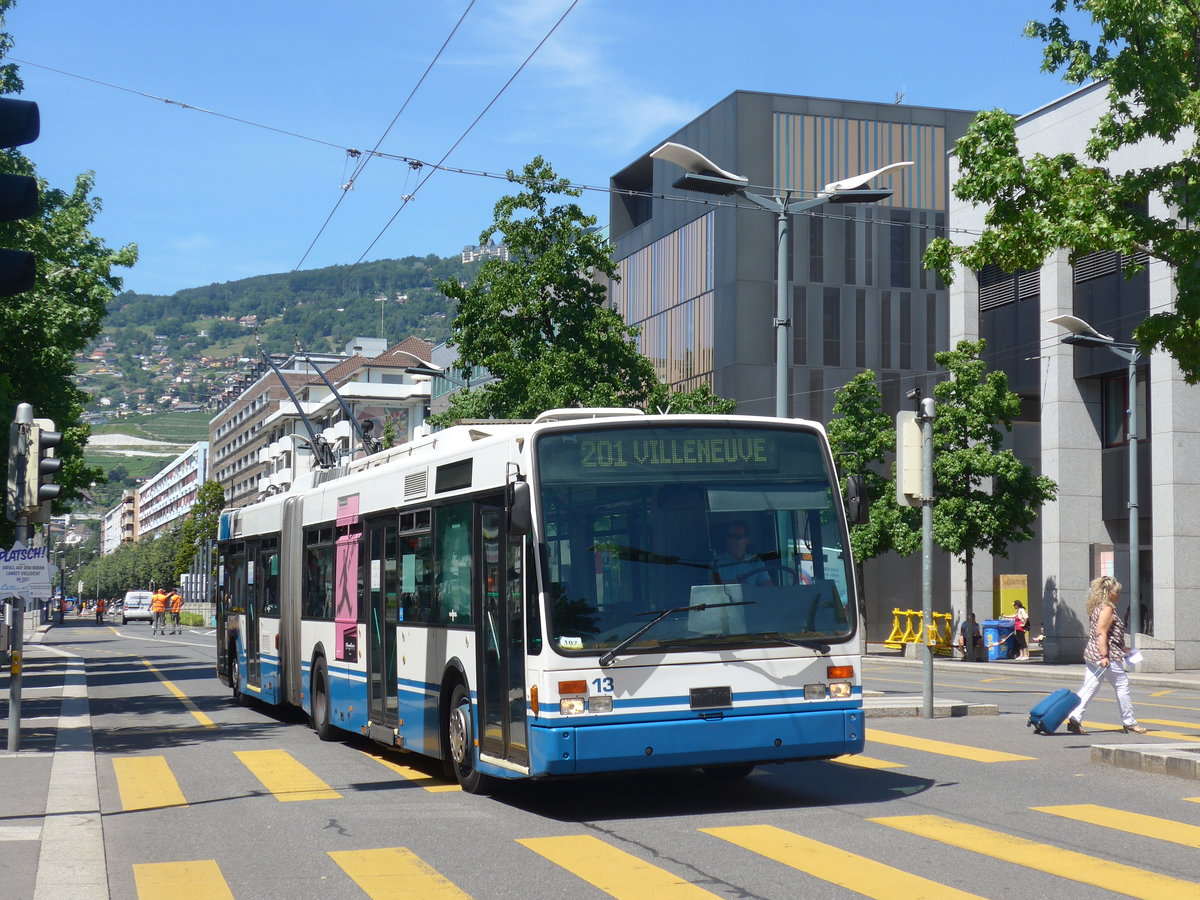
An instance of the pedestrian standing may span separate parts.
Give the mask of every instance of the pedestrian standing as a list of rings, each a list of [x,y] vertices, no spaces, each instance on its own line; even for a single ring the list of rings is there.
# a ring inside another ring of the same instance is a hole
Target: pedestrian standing
[[[1014,607],[1014,640],[1017,653],[1016,660],[1029,660],[1028,648],[1029,620],[1028,612],[1020,600],[1015,599],[1013,603]]]
[[[168,600],[168,606],[170,614],[171,634],[182,634],[181,621],[181,612],[183,604],[183,599],[177,590],[173,590],[169,593]]]
[[[152,634],[165,633],[165,613],[167,606],[168,596],[164,589],[160,587],[155,590],[151,599],[152,625]]]
[[[1083,655],[1088,670],[1079,693],[1080,702],[1070,714],[1067,723],[1068,731],[1078,735],[1086,734],[1082,727],[1082,720],[1087,706],[1106,678],[1112,683],[1120,710],[1124,731],[1145,735],[1146,729],[1138,724],[1133,711],[1126,669],[1125,623],[1115,610],[1122,586],[1113,576],[1102,576],[1092,582],[1086,606],[1090,626],[1088,642]]]

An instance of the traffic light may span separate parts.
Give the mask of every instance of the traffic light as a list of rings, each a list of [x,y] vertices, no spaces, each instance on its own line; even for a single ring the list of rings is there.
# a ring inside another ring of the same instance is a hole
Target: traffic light
[[[26,478],[26,509],[33,521],[48,521],[52,502],[61,494],[61,486],[54,483],[53,478],[62,469],[63,461],[56,457],[55,450],[62,442],[62,433],[55,431],[55,423],[49,419],[35,419],[29,431]]]
[[[12,148],[33,142],[40,135],[40,119],[39,108],[35,102],[0,97],[0,148]],[[36,216],[39,208],[37,180],[31,176],[3,173],[0,177],[0,222],[7,222]],[[32,252],[0,248],[0,297],[18,294],[31,290],[35,283],[36,263]]]

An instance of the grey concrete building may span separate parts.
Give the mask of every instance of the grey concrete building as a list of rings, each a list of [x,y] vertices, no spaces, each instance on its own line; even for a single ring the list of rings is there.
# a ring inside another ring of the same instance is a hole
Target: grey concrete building
[[[1055,662],[1080,661],[1087,629],[1084,605],[1090,579],[1112,573],[1129,588],[1128,362],[1107,349],[1074,348],[1060,343],[1065,332],[1048,320],[1064,314],[1075,315],[1118,341],[1130,341],[1134,328],[1149,314],[1172,307],[1175,289],[1170,267],[1156,260],[1132,279],[1124,276],[1129,259],[1101,252],[1074,261],[1063,251],[1046,260],[1040,270],[1007,274],[995,269],[958,272],[950,291],[951,340],[987,338],[990,365],[1007,371],[1011,385],[1022,397],[1022,417],[1014,433],[1014,450],[1059,484],[1058,499],[1041,510],[1038,541],[1014,547],[1008,559],[981,560],[975,590],[988,587],[996,574],[1028,574],[1033,621],[1045,625],[1045,658]],[[1134,400],[1137,404],[1139,563],[1143,634],[1136,638],[1147,656],[1141,670],[1200,669],[1200,619],[1196,615],[1200,581],[1200,469],[1200,388],[1186,384],[1171,356],[1156,352],[1141,360]],[[1082,156],[1090,130],[1107,107],[1107,85],[1091,85],[1018,119],[1021,154],[1070,152]],[[1117,171],[1169,162],[1179,150],[1158,142],[1115,154],[1105,165]],[[953,202],[949,212],[954,240],[967,241],[982,228],[984,210]],[[961,579],[955,579],[956,608],[960,609]]]
[[[925,246],[945,225],[948,190],[947,152],[973,117],[973,112],[737,91],[666,139],[697,149],[726,170],[746,176],[755,191],[771,194],[790,190],[793,197],[811,196],[832,181],[910,159],[916,165],[883,181],[894,197],[877,204],[828,205],[793,217],[788,257],[790,305],[789,413],[823,420],[831,412],[834,391],[865,367],[879,372],[886,403],[894,412],[907,389],[923,383],[934,367],[933,352],[948,347],[949,327],[946,291],[919,263]],[[613,176],[610,224],[621,281],[613,286],[611,298],[628,323],[642,327],[641,345],[667,383],[686,388],[707,381],[717,393],[737,400],[741,414],[774,414],[776,216],[739,198],[710,198],[671,187],[682,170],[647,153]]]

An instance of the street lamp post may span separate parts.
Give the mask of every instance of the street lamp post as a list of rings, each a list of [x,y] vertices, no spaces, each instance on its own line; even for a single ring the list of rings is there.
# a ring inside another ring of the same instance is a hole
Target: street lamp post
[[[672,185],[683,190],[727,196],[738,195],[775,214],[777,218],[776,257],[776,309],[772,323],[775,330],[776,359],[775,364],[775,416],[782,419],[788,416],[787,372],[790,319],[787,292],[787,274],[790,216],[829,203],[860,203],[884,200],[892,195],[892,190],[868,188],[868,184],[876,178],[913,165],[912,161],[897,162],[873,171],[830,183],[813,197],[794,199],[792,190],[778,191],[770,195],[750,191],[748,178],[724,170],[693,148],[668,141],[652,152],[651,158],[672,162],[684,169],[686,173]]]
[[[1101,334],[1085,321],[1072,315],[1061,315],[1048,321],[1071,333],[1061,339],[1062,343],[1085,347],[1104,347],[1127,362],[1128,434],[1128,518],[1129,548],[1130,648],[1136,647],[1136,637],[1141,627],[1140,554],[1138,468],[1137,366],[1142,356],[1137,344],[1117,342],[1113,337]]]

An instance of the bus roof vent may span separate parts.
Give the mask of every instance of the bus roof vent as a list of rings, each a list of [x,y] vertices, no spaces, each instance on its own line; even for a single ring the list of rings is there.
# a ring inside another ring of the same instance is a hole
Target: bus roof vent
[[[546,411],[536,417],[534,424],[585,419],[626,416],[640,416],[645,415],[644,411],[634,408],[563,408]]]
[[[415,473],[406,475],[404,482],[404,500],[423,498],[427,495],[427,481],[428,475],[427,470]]]

